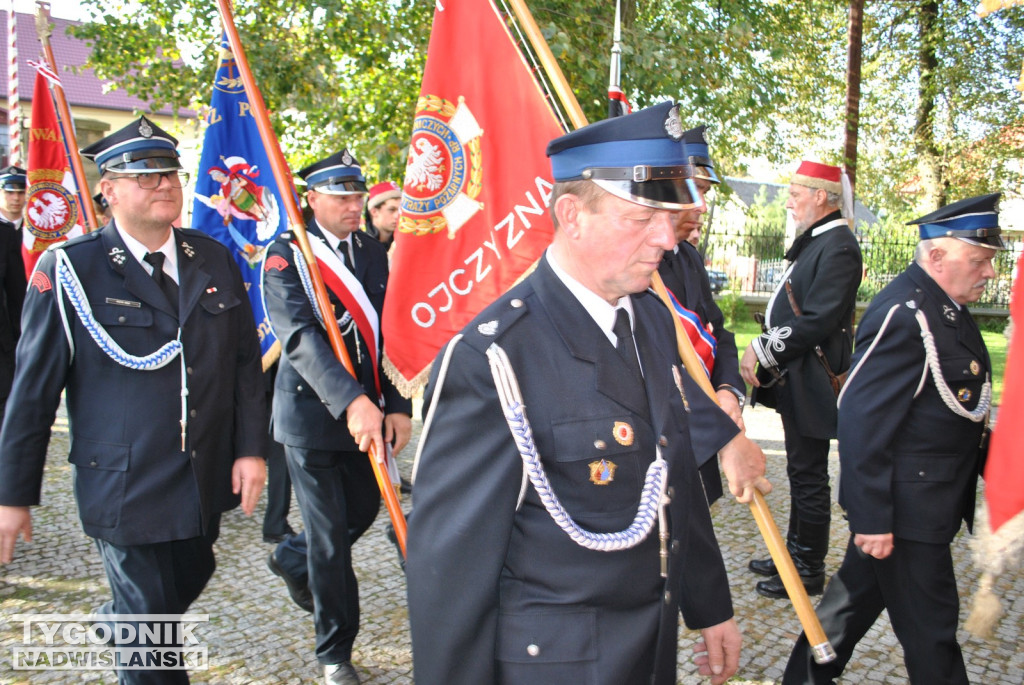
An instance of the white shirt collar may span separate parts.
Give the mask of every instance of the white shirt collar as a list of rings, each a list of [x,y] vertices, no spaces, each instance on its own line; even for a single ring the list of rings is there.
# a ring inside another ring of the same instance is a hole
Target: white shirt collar
[[[616,306],[611,305],[601,297],[576,280],[558,265],[549,247],[545,252],[545,257],[555,274],[576,298],[605,334],[614,347],[618,341],[613,330],[617,309],[622,308],[626,310],[630,317],[631,324],[635,329],[635,320],[630,296],[625,296],[619,299]]]
[[[352,249],[352,233],[348,234],[344,239],[339,238],[331,232],[321,228],[321,232],[331,249],[340,254],[340,250],[343,249],[347,252],[349,258],[354,266],[354,255]],[[345,247],[339,247],[343,245]]]
[[[152,275],[153,267],[143,259],[150,251],[147,247],[126,232],[114,221],[114,225],[126,247],[148,274]],[[163,267],[164,273],[168,275],[177,283],[179,283],[177,251],[174,238],[173,228],[167,239],[157,251],[162,252],[165,256]]]

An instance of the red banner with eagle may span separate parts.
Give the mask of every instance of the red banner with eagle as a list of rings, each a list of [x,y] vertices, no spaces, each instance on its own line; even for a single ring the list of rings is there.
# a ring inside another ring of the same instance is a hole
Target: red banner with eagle
[[[386,371],[403,394],[410,395],[424,384],[435,355],[470,319],[514,284],[538,259],[552,239],[553,227],[547,208],[552,185],[550,165],[545,155],[546,144],[563,132],[508,29],[506,19],[491,0],[449,0],[437,4],[411,140],[401,209],[383,315]]]
[[[82,233],[80,214],[75,197],[75,186],[47,77],[38,67],[33,93],[28,149],[27,188],[22,254],[29,278],[40,255],[51,245]]]

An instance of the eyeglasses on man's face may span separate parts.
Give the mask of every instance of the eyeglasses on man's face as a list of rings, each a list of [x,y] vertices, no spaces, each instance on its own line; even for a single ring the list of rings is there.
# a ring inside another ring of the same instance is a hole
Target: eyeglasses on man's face
[[[181,188],[187,185],[190,176],[188,172],[177,170],[169,170],[164,172],[144,173],[116,174],[110,177],[116,179],[135,179],[140,188],[148,190],[155,189],[159,187],[163,179],[167,178],[172,188]]]

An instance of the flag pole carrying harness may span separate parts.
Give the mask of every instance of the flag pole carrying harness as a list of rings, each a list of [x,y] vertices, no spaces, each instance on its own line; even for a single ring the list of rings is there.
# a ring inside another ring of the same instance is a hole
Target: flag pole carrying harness
[[[545,508],[556,524],[577,544],[587,549],[597,551],[618,551],[632,548],[643,542],[653,529],[657,517],[661,531],[667,531],[666,509],[669,502],[665,496],[665,489],[668,466],[659,449],[656,457],[647,471],[638,509],[632,524],[623,531],[611,533],[595,533],[581,528],[564,508],[549,483],[534,441],[531,426],[526,416],[521,394],[515,374],[504,350],[496,344],[491,344],[486,352],[502,409],[524,465],[524,471],[535,488]]]
[[[120,365],[133,370],[151,371],[163,368],[177,357],[180,361],[181,373],[181,420],[182,451],[184,450],[187,424],[187,398],[188,394],[185,359],[181,339],[181,328],[179,323],[177,338],[164,344],[160,349],[146,356],[130,355],[113,340],[102,325],[96,320],[83,287],[64,248],[55,248],[54,252],[56,261],[55,270],[56,279],[55,294],[71,357],[74,357],[75,347],[64,299],[66,295],[83,326],[103,352],[110,358]]]

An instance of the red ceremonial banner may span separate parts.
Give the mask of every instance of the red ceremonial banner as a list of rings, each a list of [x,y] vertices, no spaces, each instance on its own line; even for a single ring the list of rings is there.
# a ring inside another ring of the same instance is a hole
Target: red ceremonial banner
[[[470,319],[514,284],[538,259],[552,239],[553,227],[547,208],[552,185],[550,165],[544,153],[548,141],[564,133],[507,28],[504,17],[490,0],[448,0],[437,4],[409,154],[401,209],[383,315],[386,370],[401,392],[409,396],[425,383],[433,357]]]
[[[1024,511],[1024,426],[1019,419],[1024,413],[1024,281],[1021,276],[1024,260],[1024,255],[1018,261],[1010,311],[1014,329],[1009,345],[1003,385],[1003,392],[984,473],[985,481],[985,496],[987,503],[991,530],[996,533],[1000,527]]]
[[[74,183],[48,82],[42,73],[37,71],[33,96],[28,147],[27,188],[22,254],[29,279],[41,253],[51,245],[82,233]]]

